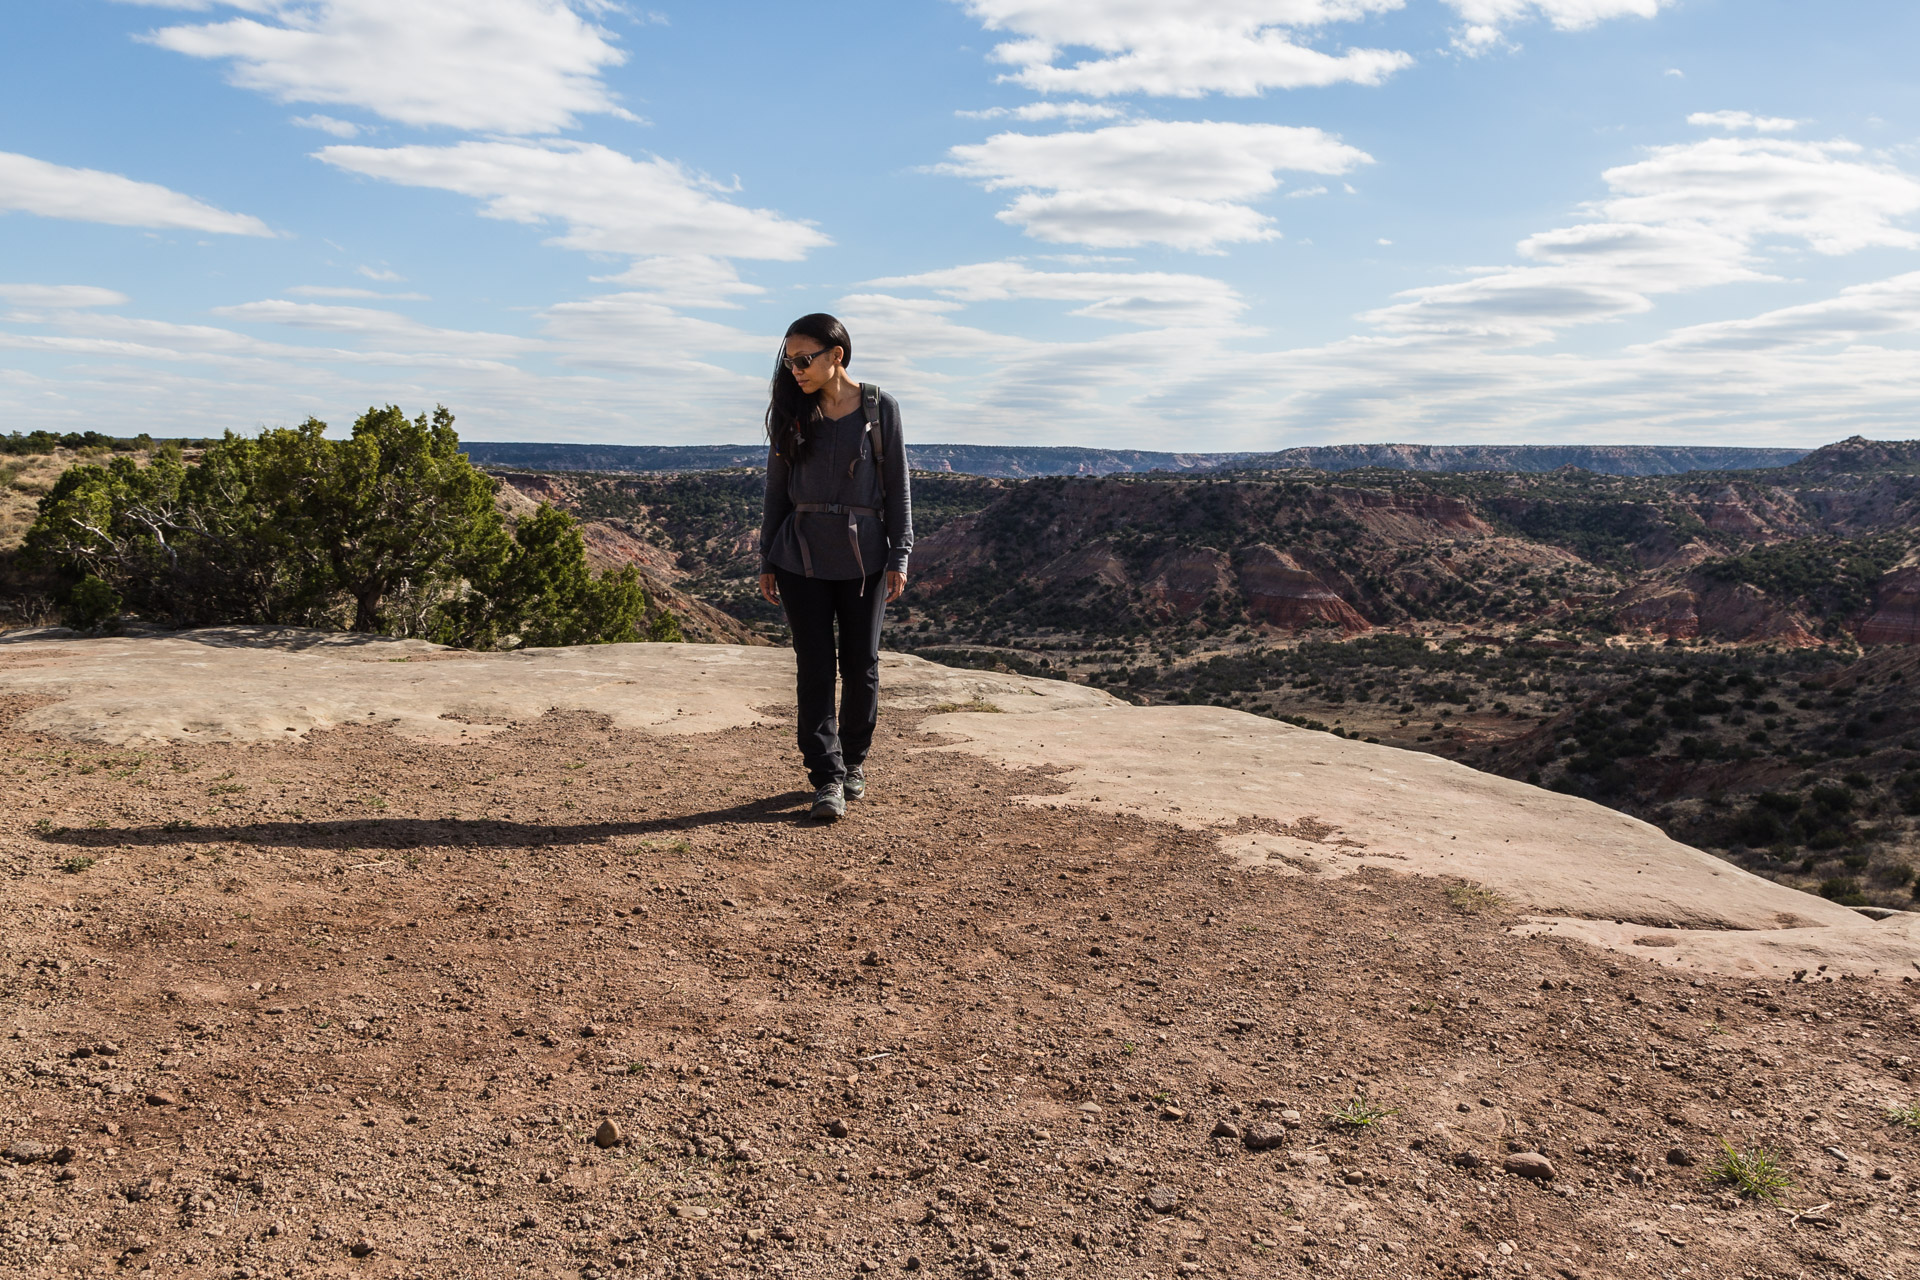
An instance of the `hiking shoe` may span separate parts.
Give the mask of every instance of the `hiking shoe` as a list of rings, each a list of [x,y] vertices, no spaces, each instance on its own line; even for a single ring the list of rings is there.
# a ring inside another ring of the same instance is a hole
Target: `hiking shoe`
[[[845,798],[850,801],[863,799],[866,793],[866,780],[864,776],[863,767],[857,766],[848,771],[843,784]]]
[[[818,788],[815,793],[810,812],[811,818],[824,822],[834,822],[845,815],[845,795],[843,785],[838,782],[831,782]]]

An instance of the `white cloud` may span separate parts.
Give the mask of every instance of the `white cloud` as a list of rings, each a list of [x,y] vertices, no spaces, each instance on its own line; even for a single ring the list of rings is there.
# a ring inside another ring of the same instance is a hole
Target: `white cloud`
[[[285,291],[295,296],[343,299],[381,299],[395,301],[428,301],[428,295],[417,293],[387,293],[355,287],[321,286],[295,286]]]
[[[0,283],[0,300],[20,306],[58,310],[73,310],[125,305],[131,299],[118,291],[94,286]]]
[[[1820,254],[1839,255],[1871,247],[1920,247],[1920,237],[1897,221],[1920,210],[1920,181],[1901,171],[1860,161],[1851,144],[1718,138],[1653,149],[1646,159],[1602,174],[1614,194],[1591,210],[1600,220],[1537,234],[1520,242],[1520,253],[1534,264],[1479,271],[1467,280],[1409,290],[1366,318],[1387,332],[1445,334],[1523,342],[1543,342],[1567,327],[1649,312],[1655,296],[1735,282],[1769,280],[1764,255],[1780,241],[1797,242]]]
[[[191,56],[230,62],[230,81],[280,101],[356,106],[402,124],[515,134],[543,133],[572,127],[582,115],[625,113],[600,77],[627,57],[587,15],[607,9],[605,4],[542,0],[237,0],[216,4],[204,2],[153,7],[242,10],[223,22],[165,27],[146,37],[156,45]]]
[[[136,227],[262,237],[275,235],[263,221],[248,215],[230,213],[164,187],[97,170],[69,168],[15,153],[0,152],[0,212],[19,211],[46,217]]]
[[[550,243],[577,250],[635,256],[711,256],[794,261],[830,240],[816,228],[769,211],[734,204],[720,197],[730,189],[663,158],[636,159],[596,143],[542,142],[467,141],[455,145],[384,148],[330,146],[317,153],[319,159],[345,170],[406,185],[454,191],[484,201],[483,216],[532,225],[562,224]]]
[[[1752,240],[1770,237],[1799,237],[1820,253],[1837,254],[1875,246],[1915,247],[1920,241],[1914,232],[1894,225],[1894,220],[1920,210],[1920,182],[1908,173],[1857,159],[1860,149],[1848,142],[1805,143],[1774,139],[1718,138],[1654,149],[1646,160],[1609,170],[1603,175],[1616,194],[1606,207],[1621,221],[1697,226]]]
[[[702,378],[732,379],[708,357],[717,353],[765,353],[770,374],[778,346],[777,333],[753,334],[734,327],[683,315],[657,293],[630,292],[602,295],[546,307],[540,318],[546,338],[559,349],[558,359],[564,365],[605,370],[640,370]]]
[[[1561,30],[1583,30],[1612,19],[1624,17],[1654,18],[1662,8],[1674,4],[1678,0],[1445,0],[1468,23],[1494,28],[1536,18],[1543,18]]]
[[[1837,343],[1854,343],[1867,338],[1920,331],[1920,272],[1911,272],[1885,280],[1847,287],[1834,297],[1812,303],[1773,310],[1754,317],[1689,326],[1676,331],[1652,345],[1657,349],[1680,352],[1713,350],[1760,352]]]
[[[1319,129],[1259,124],[1148,121],[1091,131],[1036,135],[1003,132],[979,144],[955,146],[942,171],[977,180],[989,190],[1012,189],[1023,191],[998,217],[1041,240],[1116,249],[1156,243],[1205,252],[1225,243],[1273,239],[1280,232],[1248,203],[1277,189],[1281,169],[1338,175],[1372,159]]]
[[[1729,131],[1750,130],[1763,133],[1789,132],[1797,128],[1800,122],[1790,118],[1757,116],[1749,112],[1724,110],[1709,112],[1694,112],[1687,117],[1688,123],[1696,126],[1721,129]]]
[[[962,110],[955,113],[960,118],[987,120],[1012,119],[1027,122],[1061,120],[1071,124],[1089,123],[1120,118],[1126,114],[1125,109],[1113,105],[1075,101],[1056,102],[1047,101],[1027,104],[1016,107],[997,107],[979,110]]]
[[[354,268],[357,274],[369,279],[385,282],[399,282],[405,279],[404,275],[385,267],[375,267],[363,264]]]
[[[1544,19],[1562,31],[1584,30],[1611,19],[1626,17],[1654,18],[1663,6],[1670,6],[1678,0],[1444,0],[1466,21],[1452,32],[1452,48],[1472,58],[1500,49],[1512,50],[1518,47],[1505,35],[1508,27],[1533,19]],[[1680,70],[1668,69],[1665,75],[1682,77]]]
[[[1176,12],[1153,0],[961,0],[969,12],[990,30],[1010,32],[1017,37],[994,48],[994,58],[1017,69],[1002,78],[1045,93],[1071,93],[1097,97],[1137,93],[1188,98],[1216,92],[1249,97],[1273,88],[1298,88],[1348,82],[1375,85],[1413,60],[1401,51],[1353,48],[1334,55],[1296,42],[1291,31],[1353,20],[1402,7],[1403,0],[1217,0]],[[1066,48],[1089,49],[1099,56],[1071,63],[1063,58]]]
[[[294,302],[275,299],[217,308],[213,314],[246,322],[272,324],[356,338],[391,346],[401,345],[420,350],[498,358],[521,354],[539,345],[531,340],[511,335],[434,328],[395,312],[369,308]]]
[[[868,281],[864,287],[886,289],[926,289],[944,298],[962,302],[1018,300],[1066,301],[1084,303],[1071,314],[1147,326],[1185,325],[1220,326],[1230,325],[1247,309],[1244,299],[1226,282],[1200,275],[1153,272],[1041,272],[1016,261],[990,262]]]
[[[347,121],[317,113],[293,118],[289,122],[297,126],[318,130],[342,139],[351,139],[358,136],[361,131],[359,126]]]
[[[757,297],[767,293],[764,288],[741,280],[733,264],[722,258],[706,256],[663,256],[639,260],[619,275],[595,279],[636,286],[648,296],[663,304],[696,308],[738,308],[735,297]]]

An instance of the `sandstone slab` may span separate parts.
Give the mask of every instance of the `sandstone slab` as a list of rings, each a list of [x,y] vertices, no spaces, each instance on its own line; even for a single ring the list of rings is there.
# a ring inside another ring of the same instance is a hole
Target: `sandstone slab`
[[[0,690],[50,700],[27,714],[20,727],[112,746],[155,745],[168,742],[271,742],[297,739],[314,730],[356,725],[383,727],[411,740],[449,743],[481,739],[554,709],[599,711],[621,729],[660,734],[698,734],[775,721],[793,696],[793,658],[787,650],[729,645],[633,644],[466,654],[419,641],[267,627],[232,627],[147,636],[70,639],[58,633],[18,632],[0,638]],[[912,711],[957,704],[1014,713],[1046,707],[1113,704],[1109,695],[1069,683],[954,669],[904,655],[883,656],[883,689],[889,706]]]

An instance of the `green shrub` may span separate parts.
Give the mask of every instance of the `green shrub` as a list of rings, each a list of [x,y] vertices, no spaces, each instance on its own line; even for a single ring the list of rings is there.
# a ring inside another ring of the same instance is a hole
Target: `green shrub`
[[[1861,891],[1859,883],[1854,877],[1847,876],[1826,879],[1820,884],[1819,894],[1843,906],[1862,906],[1869,905],[1867,899]]]
[[[179,627],[261,622],[438,638],[454,644],[488,645],[511,633],[534,645],[640,640],[647,605],[635,569],[592,577],[573,518],[544,508],[510,537],[493,501],[497,485],[463,455],[447,409],[410,419],[392,406],[362,414],[346,440],[328,440],[322,421],[212,442],[191,466],[174,446],[162,450],[143,468],[128,457],[68,469],[42,501],[24,548],[35,562],[67,578],[74,617],[98,617],[124,608]],[[648,632],[669,635],[677,626],[663,615]]]
[[[73,585],[68,594],[67,604],[62,616],[67,626],[79,630],[95,630],[105,627],[119,617],[124,603],[119,593],[99,577],[88,575]]]
[[[1778,1200],[1794,1185],[1774,1155],[1764,1147],[1738,1151],[1723,1138],[1721,1142],[1721,1154],[1706,1167],[1710,1182],[1729,1187],[1742,1196],[1755,1199]]]

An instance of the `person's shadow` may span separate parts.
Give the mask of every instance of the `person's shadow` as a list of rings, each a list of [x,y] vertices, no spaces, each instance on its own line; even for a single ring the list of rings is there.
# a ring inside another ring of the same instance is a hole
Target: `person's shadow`
[[[55,828],[36,833],[42,840],[82,848],[106,848],[128,845],[149,847],[229,841],[281,847],[410,849],[424,846],[509,847],[590,843],[621,837],[680,834],[719,824],[813,827],[806,805],[811,799],[811,792],[795,791],[728,808],[658,819],[578,824],[543,824],[494,819],[365,818],[213,824],[174,821],[156,826]]]

